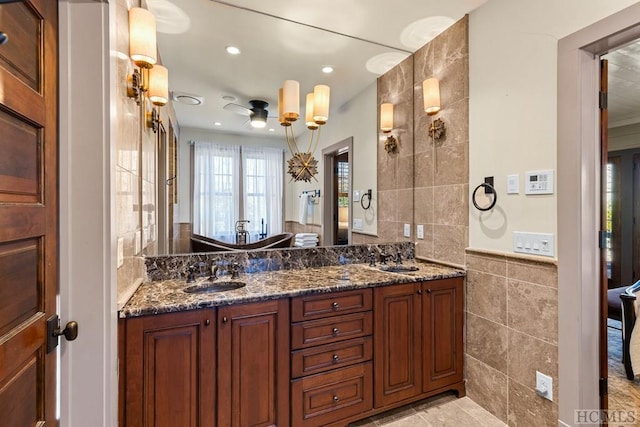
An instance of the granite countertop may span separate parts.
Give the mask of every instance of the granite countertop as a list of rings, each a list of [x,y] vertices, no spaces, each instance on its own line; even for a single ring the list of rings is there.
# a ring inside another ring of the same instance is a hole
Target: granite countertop
[[[405,262],[402,266],[416,266],[418,270],[399,273],[382,271],[376,267],[371,267],[366,264],[355,264],[319,267],[315,268],[283,270],[246,274],[242,274],[236,279],[232,279],[228,276],[220,276],[215,282],[245,282],[246,286],[235,290],[220,292],[188,293],[183,290],[194,283],[187,284],[184,279],[176,279],[143,283],[118,314],[122,318],[135,317],[144,315],[174,312],[241,303],[260,301],[307,294],[339,291],[370,287],[465,276],[464,270],[426,262]],[[207,281],[207,277],[197,278],[197,284]]]

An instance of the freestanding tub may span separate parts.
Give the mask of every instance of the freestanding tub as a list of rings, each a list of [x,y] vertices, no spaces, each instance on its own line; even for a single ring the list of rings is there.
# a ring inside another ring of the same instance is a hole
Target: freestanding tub
[[[291,247],[293,243],[295,234],[291,233],[281,233],[247,244],[234,244],[199,235],[191,235],[191,252],[211,252],[230,251],[251,250],[275,248],[282,248]]]

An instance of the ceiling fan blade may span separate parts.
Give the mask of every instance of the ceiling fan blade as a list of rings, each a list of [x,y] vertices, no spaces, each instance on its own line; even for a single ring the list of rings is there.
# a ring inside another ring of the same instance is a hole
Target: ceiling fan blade
[[[224,104],[223,109],[242,115],[247,116],[251,115],[251,110],[241,105],[232,103],[229,103],[225,105]]]

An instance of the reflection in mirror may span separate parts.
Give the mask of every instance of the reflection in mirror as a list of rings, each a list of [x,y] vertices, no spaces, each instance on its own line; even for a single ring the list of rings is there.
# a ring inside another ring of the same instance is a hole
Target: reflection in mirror
[[[213,1],[191,0],[147,0],[149,7],[158,17],[158,47],[163,64],[170,69],[170,85],[179,128],[177,200],[171,216],[166,215],[167,221],[171,222],[173,244],[159,244],[169,252],[190,252],[193,211],[193,143],[212,143],[246,147],[268,147],[283,150],[285,160],[290,157],[283,130],[277,120],[278,89],[286,79],[299,80],[301,98],[316,84],[325,84],[331,87],[331,108],[327,125],[323,127],[315,157],[319,160],[318,173],[310,182],[295,183],[284,181],[282,231],[317,233],[323,245],[323,211],[327,193],[323,191],[314,210],[301,225],[298,214],[300,193],[323,189],[325,169],[321,153],[323,149],[351,137],[353,142],[350,189],[362,192],[372,189],[372,209],[366,211],[349,198],[353,216],[339,222],[346,226],[346,234],[377,235],[376,203],[377,183],[377,77],[409,54],[405,51]],[[268,103],[266,125],[263,129],[251,128],[249,118],[252,99]],[[293,126],[300,145],[306,146],[309,137],[303,122]],[[225,49],[230,46],[236,46],[241,53],[232,56]],[[262,231],[248,237],[253,242],[260,239]],[[336,231],[336,240],[342,242],[345,233]],[[239,212],[233,219],[233,223],[246,218]],[[323,73],[322,69],[327,66],[334,68],[332,73]],[[236,200],[239,209],[249,202]],[[351,229],[356,219],[360,229]],[[301,99],[301,114],[305,105]]]

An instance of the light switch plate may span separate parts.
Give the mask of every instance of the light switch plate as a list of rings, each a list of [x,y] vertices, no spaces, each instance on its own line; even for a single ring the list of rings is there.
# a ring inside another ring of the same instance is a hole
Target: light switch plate
[[[513,174],[507,176],[507,194],[519,194],[519,174]]]
[[[420,224],[418,225],[417,226],[417,238],[420,239],[424,239],[424,225]]]
[[[553,382],[552,377],[549,376],[536,371],[536,393],[540,396],[553,402]]]
[[[360,191],[358,190],[354,190],[353,195],[353,201],[355,202],[359,202],[360,200]]]
[[[123,238],[119,237],[117,240],[117,268],[119,268],[123,265],[124,261],[124,250],[123,246],[124,246]]]
[[[363,228],[363,220],[360,218],[354,218],[353,223],[353,229],[356,230],[362,230]]]
[[[411,237],[411,225],[409,224],[404,224],[404,237]]]
[[[554,235],[550,233],[539,233],[519,232],[515,231],[513,234],[513,250],[514,252],[531,254],[536,255],[554,257]]]

